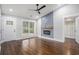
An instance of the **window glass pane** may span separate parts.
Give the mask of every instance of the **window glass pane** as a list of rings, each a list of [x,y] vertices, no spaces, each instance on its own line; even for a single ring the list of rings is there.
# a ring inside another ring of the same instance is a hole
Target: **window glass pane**
[[[9,25],[13,25],[13,21],[6,21],[6,24]]]
[[[30,22],[30,33],[34,33],[34,23],[32,22]]]
[[[23,24],[23,33],[28,33],[28,22],[24,21]]]
[[[23,33],[34,33],[34,22],[28,22],[24,21],[23,24]]]

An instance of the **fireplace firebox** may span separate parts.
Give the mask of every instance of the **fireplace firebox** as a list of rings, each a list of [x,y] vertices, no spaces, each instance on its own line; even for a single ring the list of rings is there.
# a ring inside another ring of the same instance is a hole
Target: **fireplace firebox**
[[[51,33],[50,30],[43,30],[43,34],[47,35],[51,35],[49,34]]]

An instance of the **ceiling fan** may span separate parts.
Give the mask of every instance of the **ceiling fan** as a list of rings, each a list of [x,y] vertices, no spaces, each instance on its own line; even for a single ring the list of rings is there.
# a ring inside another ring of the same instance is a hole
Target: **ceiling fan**
[[[35,11],[39,12],[37,13],[40,14],[40,10],[46,7],[46,5],[44,5],[39,8],[39,4],[36,4],[37,9],[35,10],[31,9],[29,10]]]

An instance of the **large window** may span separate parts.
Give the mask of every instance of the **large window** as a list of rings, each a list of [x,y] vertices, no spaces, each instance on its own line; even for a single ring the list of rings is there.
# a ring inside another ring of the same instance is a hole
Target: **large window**
[[[6,24],[9,25],[13,25],[13,21],[6,21]]]
[[[23,24],[23,33],[34,33],[34,22],[30,22],[24,21]]]
[[[30,29],[30,33],[34,33],[34,23],[32,22],[28,23],[30,24],[30,28],[29,31]]]
[[[28,22],[25,22],[24,20],[23,25],[23,33],[28,33]]]

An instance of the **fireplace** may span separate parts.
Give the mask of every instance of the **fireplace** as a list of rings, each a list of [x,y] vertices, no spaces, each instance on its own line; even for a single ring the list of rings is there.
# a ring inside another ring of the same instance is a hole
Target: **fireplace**
[[[43,34],[48,35],[50,35],[50,30],[43,30]]]

